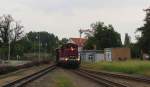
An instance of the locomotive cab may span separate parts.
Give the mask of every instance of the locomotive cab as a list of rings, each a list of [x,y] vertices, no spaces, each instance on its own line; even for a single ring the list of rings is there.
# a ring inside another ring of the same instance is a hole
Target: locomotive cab
[[[80,64],[80,57],[78,55],[78,46],[77,45],[72,43],[70,43],[62,45],[59,49],[56,50],[56,55],[57,53],[56,57],[57,56],[56,60],[59,65],[60,65],[71,66],[69,67],[73,66],[77,66],[77,68]]]

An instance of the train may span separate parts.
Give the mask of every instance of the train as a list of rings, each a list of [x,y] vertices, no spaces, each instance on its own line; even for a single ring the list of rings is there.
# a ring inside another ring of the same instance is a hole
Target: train
[[[66,43],[68,44],[63,44],[61,47],[56,49],[56,61],[57,65],[62,66],[70,67],[74,67],[78,68],[80,66],[81,60],[79,56],[78,49],[78,45],[71,43]]]

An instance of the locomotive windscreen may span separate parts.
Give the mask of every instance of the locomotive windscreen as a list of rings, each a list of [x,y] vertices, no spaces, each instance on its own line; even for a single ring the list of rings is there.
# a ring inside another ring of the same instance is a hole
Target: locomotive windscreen
[[[61,47],[61,55],[60,53],[61,57],[77,56],[78,56],[78,46],[74,44],[69,43],[64,45]]]

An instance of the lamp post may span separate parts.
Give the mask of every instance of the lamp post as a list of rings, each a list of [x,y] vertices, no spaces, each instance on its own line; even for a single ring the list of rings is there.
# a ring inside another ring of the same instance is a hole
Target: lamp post
[[[45,47],[45,60],[47,56],[46,57],[47,50],[47,46],[48,44],[46,42]]]
[[[35,40],[34,38],[33,49],[34,55],[35,57]],[[36,38],[36,37],[35,36],[35,38]]]
[[[8,29],[8,62],[10,62],[10,42],[11,44],[10,39],[10,31]]]
[[[40,33],[38,31],[39,37],[39,54],[38,61],[40,61],[40,44],[41,46],[40,41]]]

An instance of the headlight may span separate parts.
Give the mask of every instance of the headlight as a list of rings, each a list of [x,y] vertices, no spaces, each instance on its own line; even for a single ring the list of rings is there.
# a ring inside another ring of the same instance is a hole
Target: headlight
[[[80,58],[78,58],[77,61],[80,61]]]
[[[65,58],[65,61],[68,61],[68,58]]]

